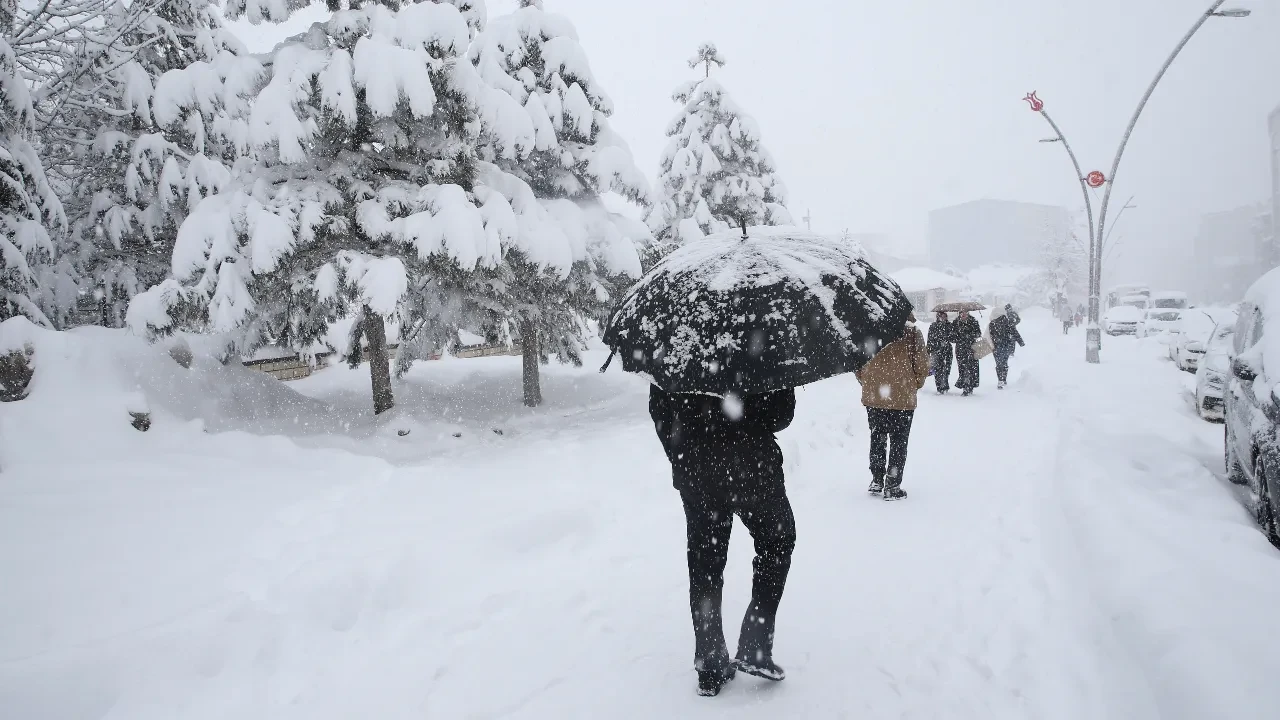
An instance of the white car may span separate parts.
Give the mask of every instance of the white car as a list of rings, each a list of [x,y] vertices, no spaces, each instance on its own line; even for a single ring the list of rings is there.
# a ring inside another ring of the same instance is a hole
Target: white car
[[[1212,336],[1216,324],[1214,318],[1207,312],[1197,310],[1185,311],[1177,328],[1171,331],[1168,346],[1169,357],[1181,370],[1193,372],[1199,367],[1200,358],[1204,355],[1206,346]]]
[[[1136,308],[1142,311],[1146,311],[1150,306],[1150,300],[1146,295],[1127,295],[1120,298],[1117,307],[1122,306],[1128,306]]]
[[[1197,411],[1201,418],[1212,421],[1220,421],[1224,419],[1224,393],[1231,374],[1231,354],[1236,318],[1232,316],[1223,320],[1214,330],[1209,340],[1196,372],[1196,397]]]
[[[1190,307],[1188,295],[1184,292],[1178,291],[1163,291],[1152,294],[1149,299],[1148,308],[1153,309],[1169,309],[1186,310]]]
[[[1107,311],[1104,317],[1104,329],[1109,335],[1136,334],[1139,325],[1142,321],[1144,316],[1143,311],[1130,305],[1117,305]]]
[[[1167,341],[1168,335],[1178,328],[1181,318],[1181,312],[1173,309],[1149,309],[1136,329],[1138,338],[1157,337]]]

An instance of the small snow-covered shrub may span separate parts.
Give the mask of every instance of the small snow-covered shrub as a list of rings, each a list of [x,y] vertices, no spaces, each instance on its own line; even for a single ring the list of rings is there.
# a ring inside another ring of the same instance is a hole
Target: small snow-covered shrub
[[[0,355],[0,402],[8,402],[20,400],[26,397],[28,386],[34,374],[34,349],[28,344],[21,349],[15,349]]]

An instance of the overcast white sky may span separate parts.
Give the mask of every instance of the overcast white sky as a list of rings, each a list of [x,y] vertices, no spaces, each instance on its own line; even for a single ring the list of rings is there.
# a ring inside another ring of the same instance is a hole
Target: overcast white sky
[[[684,63],[700,42],[714,41],[730,61],[718,74],[740,105],[753,114],[790,190],[790,205],[797,219],[811,210],[815,230],[891,233],[904,247],[923,247],[928,210],[985,196],[1082,207],[1078,186],[1061,147],[1036,142],[1051,131],[1019,98],[1035,89],[1075,147],[1084,169],[1107,169],[1124,128],[1149,79],[1209,0],[879,0],[545,0],[546,9],[568,16],[576,25],[597,77],[616,104],[614,127],[628,140],[641,168],[653,176],[666,140],[662,132],[676,110],[669,94],[693,74]],[[1253,9],[1250,19],[1212,19],[1193,40],[1162,82],[1130,141],[1112,199],[1114,208],[1137,196],[1115,234],[1124,238],[1106,282],[1137,278],[1159,283],[1178,280],[1200,214],[1270,198],[1270,173],[1266,115],[1280,103],[1280,1],[1238,0],[1231,5]],[[255,50],[283,36],[282,30],[237,26]],[[515,0],[489,0],[491,15],[510,10]]]

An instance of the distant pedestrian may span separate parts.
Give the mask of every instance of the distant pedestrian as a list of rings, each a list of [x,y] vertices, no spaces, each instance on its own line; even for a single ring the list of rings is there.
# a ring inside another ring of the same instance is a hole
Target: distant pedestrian
[[[1026,346],[1017,327],[1020,318],[1010,305],[1006,305],[1003,313],[994,318],[990,323],[988,332],[994,348],[993,353],[995,359],[999,389],[1004,389],[1007,385],[1009,365],[1009,359],[1015,354],[1017,346]]]
[[[1058,314],[1058,318],[1062,323],[1063,331],[1064,335],[1068,334],[1074,323],[1074,313],[1068,304],[1064,302],[1059,306]]]
[[[963,396],[971,396],[980,383],[980,368],[974,345],[983,336],[979,322],[966,311],[962,311],[954,325],[955,351],[959,372],[956,387],[961,388]]]
[[[950,385],[950,376],[953,362],[954,344],[954,324],[950,321],[947,312],[937,312],[935,321],[929,326],[927,345],[936,391],[939,395],[949,393]]]
[[[740,671],[775,681],[785,678],[784,670],[773,662],[772,653],[776,615],[786,582],[796,539],[795,521],[784,483],[783,456],[774,436],[792,422],[796,401],[794,389],[746,396],[737,401],[703,394],[669,393],[651,385],[649,407],[657,434],[672,465],[673,483],[681,496],[686,518],[690,605],[695,635],[695,668],[699,674],[698,694],[712,697]],[[734,516],[740,517],[755,543],[752,599],[742,622],[736,658],[729,657],[723,629],[722,612],[723,577]]]
[[[924,337],[914,324],[914,316],[904,328],[901,337],[885,345],[857,375],[862,385],[862,402],[867,412],[870,435],[869,455],[871,478],[869,492],[890,501],[904,499],[908,495],[901,488],[907,455],[908,442],[917,402],[917,393],[925,384],[929,370],[929,355]]]

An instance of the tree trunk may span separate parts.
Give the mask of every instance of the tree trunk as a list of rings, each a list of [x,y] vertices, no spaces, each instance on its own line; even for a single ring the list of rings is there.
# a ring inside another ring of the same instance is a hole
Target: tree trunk
[[[383,318],[366,306],[364,310],[364,332],[368,342],[368,356],[370,367],[374,408],[375,414],[380,414],[394,408],[385,326]]]
[[[540,357],[536,326],[531,321],[524,321],[520,324],[523,364],[523,382],[524,404],[528,407],[537,407],[543,402],[540,387],[540,372],[539,363]]]

